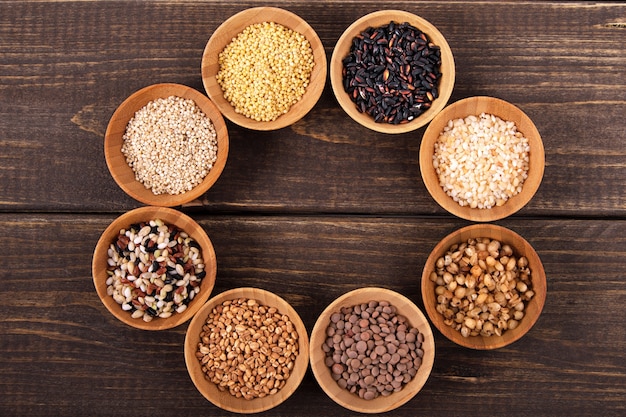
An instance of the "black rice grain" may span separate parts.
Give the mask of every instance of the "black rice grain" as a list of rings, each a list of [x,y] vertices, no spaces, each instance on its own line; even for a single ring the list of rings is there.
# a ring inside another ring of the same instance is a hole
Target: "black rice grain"
[[[438,96],[441,60],[440,48],[432,43],[424,33],[406,22],[399,24],[391,22],[386,25],[378,27],[369,27],[353,39],[350,54],[343,59],[343,85],[346,92],[351,98],[360,112],[368,114],[378,123],[400,124],[410,122],[431,107],[432,103]]]

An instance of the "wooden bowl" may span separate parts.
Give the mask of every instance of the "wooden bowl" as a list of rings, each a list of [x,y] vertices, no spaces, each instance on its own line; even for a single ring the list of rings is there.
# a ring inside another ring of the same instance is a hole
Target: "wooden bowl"
[[[180,84],[165,83],[148,86],[132,94],[117,108],[110,120],[105,134],[104,147],[106,162],[111,174],[116,182],[128,195],[147,205],[173,207],[187,203],[203,195],[219,178],[225,166],[229,149],[229,139],[225,121],[216,106],[206,96],[194,89]],[[166,98],[170,96],[176,96],[188,99],[192,99],[212,122],[217,133],[218,149],[217,161],[202,182],[191,190],[177,195],[167,194],[156,195],[135,178],[135,174],[127,162],[122,150],[123,136],[129,121],[137,111],[144,107],[149,102],[159,98]]]
[[[363,413],[382,413],[398,408],[414,397],[419,392],[426,382],[434,365],[435,347],[433,335],[427,319],[415,304],[399,293],[383,288],[368,287],[354,290],[342,295],[330,304],[322,313],[317,320],[311,335],[310,352],[312,370],[316,379],[326,394],[338,404],[353,411]],[[371,301],[386,301],[397,308],[398,313],[406,317],[411,325],[419,330],[425,337],[422,346],[424,352],[423,361],[417,373],[403,389],[388,396],[379,396],[372,400],[365,400],[343,388],[332,378],[330,369],[325,362],[325,353],[322,348],[327,338],[326,331],[333,313],[338,312],[344,307],[351,307]]]
[[[95,288],[102,302],[112,315],[124,323],[136,328],[147,330],[161,330],[173,328],[187,321],[199,310],[209,297],[215,283],[217,268],[216,255],[211,241],[201,226],[188,216],[174,209],[164,207],[144,206],[130,211],[118,217],[103,232],[96,245],[92,261],[92,274]],[[155,318],[149,322],[145,322],[140,318],[136,319],[132,318],[130,312],[122,310],[121,306],[107,293],[107,271],[108,249],[121,229],[125,229],[133,224],[154,219],[160,219],[167,224],[174,225],[186,232],[200,245],[205,266],[206,275],[201,282],[200,291],[188,305],[187,309],[181,313],[175,313],[168,318]]]
[[[203,84],[208,95],[226,118],[240,126],[253,130],[266,131],[279,129],[290,125],[301,119],[312,109],[319,99],[325,86],[327,71],[327,63],[324,47],[316,32],[305,20],[293,13],[280,8],[270,7],[256,7],[244,10],[232,16],[221,24],[213,33],[207,43],[202,58],[201,69]],[[285,113],[273,121],[257,121],[242,114],[236,113],[234,107],[224,98],[222,89],[216,80],[220,67],[218,60],[219,55],[232,40],[247,27],[251,25],[265,22],[273,22],[284,26],[305,36],[312,48],[315,63],[310,78],[310,82],[303,97]]]
[[[423,181],[430,194],[438,204],[449,212],[463,219],[479,222],[488,222],[504,218],[518,211],[528,203],[537,191],[542,180],[545,166],[545,159],[543,143],[540,135],[532,120],[519,108],[501,99],[483,96],[477,96],[458,101],[447,107],[433,119],[427,128],[421,142],[419,157],[420,169]],[[518,129],[528,140],[530,145],[528,178],[524,182],[521,192],[510,198],[502,205],[486,209],[462,206],[446,194],[439,182],[438,176],[433,165],[434,146],[444,128],[450,120],[464,118],[470,115],[479,115],[483,112],[497,116],[506,121],[513,121]]]
[[[427,313],[434,326],[447,338],[457,344],[471,349],[484,350],[497,349],[509,345],[524,336],[538,320],[546,300],[547,285],[545,271],[538,255],[530,244],[518,234],[506,228],[492,224],[475,224],[457,230],[447,236],[439,242],[428,257],[422,274],[421,285],[422,298]],[[452,245],[466,242],[469,238],[485,237],[498,240],[511,246],[515,255],[526,257],[531,271],[532,289],[536,295],[527,303],[524,311],[525,315],[519,322],[518,328],[505,330],[501,336],[494,335],[488,336],[471,336],[465,337],[457,330],[445,324],[443,315],[436,310],[437,299],[435,293],[436,284],[429,278],[431,273],[435,271],[435,264],[438,258],[444,255]]]
[[[330,64],[330,77],[332,89],[339,104],[350,117],[358,123],[374,131],[390,134],[398,134],[415,130],[423,126],[433,119],[445,106],[451,96],[455,80],[455,66],[452,52],[445,38],[437,28],[426,20],[409,12],[397,10],[382,10],[371,13],[360,18],[350,25],[343,33],[335,45]],[[418,117],[407,123],[401,124],[378,123],[368,114],[360,112],[344,89],[343,82],[343,65],[342,60],[349,55],[353,39],[369,27],[378,27],[386,25],[392,21],[398,23],[408,22],[413,26],[425,33],[432,42],[441,48],[441,74],[438,97],[433,101],[432,106]]]
[[[186,334],[184,345],[185,362],[190,376],[198,391],[208,400],[215,405],[225,410],[240,413],[255,413],[265,411],[277,406],[291,396],[301,383],[307,370],[309,361],[309,341],[307,332],[303,322],[293,307],[282,298],[268,291],[256,288],[236,288],[222,293],[209,300],[198,312],[189,324]],[[214,383],[206,379],[199,362],[195,355],[200,339],[200,334],[208,316],[215,307],[228,300],[233,300],[238,298],[255,299],[258,304],[277,308],[279,313],[286,314],[294,325],[294,329],[298,333],[299,351],[294,367],[284,386],[276,393],[259,398],[249,400],[238,398],[226,391],[220,391]]]

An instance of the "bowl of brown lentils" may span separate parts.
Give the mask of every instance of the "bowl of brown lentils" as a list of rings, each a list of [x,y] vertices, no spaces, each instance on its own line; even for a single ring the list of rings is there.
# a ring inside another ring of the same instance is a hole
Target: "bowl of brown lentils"
[[[353,411],[364,413],[380,413],[390,411],[404,404],[416,395],[426,383],[434,364],[435,348],[433,334],[426,318],[416,305],[404,296],[394,291],[382,288],[368,287],[354,290],[342,295],[330,304],[318,318],[311,334],[310,353],[312,370],[316,379],[326,394],[338,404]]]
[[[374,131],[392,134],[409,132],[424,126],[440,111],[444,108],[451,95],[455,80],[455,66],[452,52],[444,36],[434,25],[417,15],[402,10],[381,10],[361,17],[347,28],[336,43],[330,62],[330,80],[335,97],[342,108],[356,122]]]
[[[542,139],[532,120],[518,107],[499,98],[484,96],[477,96],[460,100],[446,107],[432,121],[427,128],[422,139],[419,156],[420,170],[424,184],[435,201],[450,213],[470,221],[485,222],[499,220],[519,211],[532,199],[539,187],[544,174],[545,158]]]
[[[421,292],[426,311],[433,324],[445,337],[459,345],[473,349],[486,350],[501,348],[521,339],[536,324],[545,303],[547,287],[545,272],[538,254],[526,240],[512,230],[493,224],[475,224],[454,231],[439,242],[428,257],[421,277]]]
[[[319,100],[326,82],[327,66],[325,51],[322,43],[315,31],[304,19],[289,11],[274,7],[256,7],[241,11],[223,22],[211,35],[204,50],[201,67],[202,78],[206,92],[227,119],[243,127],[254,130],[275,130],[291,125],[306,115]]]
[[[209,297],[214,287],[217,268],[216,255],[211,241],[201,226],[187,215],[172,208],[151,206],[145,206],[130,211],[118,217],[104,231],[97,242],[92,261],[92,271],[94,286],[103,304],[112,315],[127,325],[144,330],[161,330],[173,328],[189,320],[202,306]]]
[[[213,404],[225,410],[240,413],[255,413],[265,411],[277,406],[290,397],[301,383],[309,365],[309,338],[304,324],[294,308],[284,299],[273,293],[257,288],[236,288],[219,294],[208,301],[198,312],[190,323],[186,333],[184,348],[185,362],[191,378],[199,392]]]
[[[192,88],[180,84],[165,83],[148,86],[137,91],[124,100],[111,117],[105,134],[104,145],[105,159],[110,172],[117,184],[130,196],[146,205],[171,207],[184,204],[198,198],[208,191],[219,178],[225,166],[229,149],[229,138],[225,122],[218,109],[207,96]]]

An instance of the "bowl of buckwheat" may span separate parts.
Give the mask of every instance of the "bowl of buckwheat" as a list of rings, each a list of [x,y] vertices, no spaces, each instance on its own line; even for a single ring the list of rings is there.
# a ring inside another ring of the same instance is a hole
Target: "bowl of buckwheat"
[[[481,350],[499,349],[521,339],[535,324],[539,318],[545,302],[547,289],[546,275],[538,254],[526,240],[514,231],[495,224],[475,224],[454,231],[439,242],[428,257],[421,277],[421,291],[426,313],[436,328],[447,338],[457,344],[469,348]]]
[[[330,79],[333,92],[340,106],[354,121],[374,131],[391,134],[410,132],[427,124],[447,103],[453,90],[455,79],[455,66],[452,52],[443,34],[431,23],[419,16],[402,10],[380,10],[361,17],[346,29],[336,43],[330,62]]]
[[[275,130],[291,125],[305,116],[319,100],[325,86],[327,71],[326,55],[323,45],[315,31],[304,19],[289,11],[274,7],[254,7],[239,12],[222,23],[209,38],[202,57],[201,69],[203,84],[208,95],[226,118],[240,126],[254,130]]]
[[[173,328],[187,321],[201,308],[212,292],[215,282],[217,267],[216,256],[211,240],[201,226],[186,214],[168,207],[145,206],[130,211],[113,220],[101,235],[95,247],[92,262],[92,273],[94,285],[98,295],[108,311],[122,322],[133,327],[146,330],[161,330]]]
[[[308,368],[309,360],[309,340],[305,326],[295,309],[285,300],[279,296],[263,289],[246,287],[228,290],[213,297],[199,310],[188,326],[184,344],[185,361],[190,376],[197,389],[205,398],[216,406],[228,411],[240,413],[257,413],[276,407],[292,395],[301,383]]]
[[[327,395],[338,404],[350,410],[362,413],[382,413],[398,408],[413,398],[425,385],[434,364],[435,348],[433,335],[427,319],[417,306],[405,296],[389,289],[374,287],[358,288],[344,294],[332,302],[319,316],[311,333],[310,349],[311,367],[316,380]]]
[[[106,162],[113,179],[130,196],[146,205],[171,207],[178,206],[199,198],[211,188],[220,176],[225,166],[229,149],[229,138],[225,122],[219,110],[207,96],[192,88],[180,84],[164,83],[147,86],[130,95],[114,112],[107,126],[104,141],[104,150]]]
[[[420,146],[419,161],[422,178],[427,190],[438,204],[452,214],[471,221],[486,222],[502,219],[520,210],[532,199],[539,187],[543,177],[545,165],[545,157],[542,139],[532,120],[518,107],[499,98],[483,96],[477,96],[460,100],[443,109],[432,121],[426,129]]]

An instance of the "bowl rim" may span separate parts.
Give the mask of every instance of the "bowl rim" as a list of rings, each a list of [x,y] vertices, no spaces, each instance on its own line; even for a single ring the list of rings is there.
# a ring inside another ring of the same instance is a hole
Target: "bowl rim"
[[[547,280],[544,267],[538,254],[529,242],[516,232],[506,227],[490,223],[481,223],[465,226],[451,232],[438,242],[429,255],[424,265],[421,280],[421,290],[423,303],[430,321],[439,331],[445,337],[456,344],[468,348],[478,350],[493,350],[507,346],[519,340],[528,333],[538,320],[544,307],[547,295]],[[515,330],[508,330],[501,336],[493,335],[488,337],[480,336],[463,337],[460,332],[445,324],[442,315],[436,311],[435,293],[434,289],[435,285],[429,277],[434,268],[437,258],[447,251],[451,245],[465,241],[472,237],[488,237],[510,245],[517,255],[521,253],[528,259],[531,270],[531,279],[535,295],[527,305],[525,309],[526,313]]]
[[[349,117],[359,124],[373,131],[390,134],[399,134],[413,131],[429,123],[446,105],[453,91],[456,77],[454,56],[446,39],[439,29],[429,21],[418,15],[404,10],[388,9],[371,12],[359,18],[347,27],[341,35],[333,50],[330,63],[330,81],[334,95],[341,108],[347,113]],[[390,22],[400,20],[408,22],[426,34],[431,41],[441,48],[442,65],[442,78],[439,82],[441,88],[444,79],[446,88],[440,89],[438,98],[433,101],[433,105],[425,112],[410,122],[396,125],[385,123],[376,123],[369,115],[359,112],[355,104],[348,96],[343,88],[342,61],[349,51],[352,39],[368,27],[380,26]]]
[[[303,118],[312,110],[320,98],[325,87],[327,72],[327,62],[324,46],[316,31],[305,19],[295,13],[283,8],[270,6],[258,6],[242,10],[229,17],[216,28],[208,39],[203,52],[201,63],[201,73],[203,85],[207,94],[227,119],[243,128],[260,131],[268,131],[280,129],[291,125]],[[223,96],[223,92],[217,81],[216,75],[219,69],[218,57],[222,50],[240,33],[247,27],[256,23],[262,23],[269,21],[280,24],[306,37],[311,46],[314,57],[314,66],[305,93],[298,102],[292,105],[287,113],[280,116],[273,121],[257,121],[235,112],[233,107]],[[266,17],[268,13],[272,14],[272,20]],[[226,33],[232,27],[233,30]]]
[[[309,365],[309,338],[303,321],[293,306],[280,296],[270,291],[255,287],[241,287],[227,290],[214,296],[205,303],[193,317],[185,333],[184,348],[184,358],[188,373],[196,389],[212,404],[227,411],[245,414],[266,411],[280,405],[292,395],[300,385],[305,375]],[[222,392],[210,381],[206,380],[194,352],[199,339],[200,332],[195,330],[202,327],[212,309],[217,305],[227,300],[231,300],[237,298],[251,298],[264,305],[277,307],[279,312],[288,315],[298,333],[299,348],[297,358],[293,370],[282,389],[275,394],[249,400],[232,396],[228,391]]]
[[[481,222],[489,222],[499,220],[509,216],[521,210],[533,198],[540,186],[543,178],[545,167],[545,152],[543,143],[540,133],[531,118],[519,107],[505,100],[495,97],[482,95],[468,97],[452,103],[435,116],[423,135],[419,152],[419,163],[422,180],[430,195],[440,206],[453,215],[466,220]],[[444,192],[432,163],[432,156],[434,152],[434,145],[447,122],[452,119],[463,118],[473,114],[477,116],[482,112],[489,113],[509,121],[514,121],[517,129],[528,139],[531,146],[528,175],[521,192],[510,198],[501,206],[495,206],[489,209],[471,208],[467,206],[461,206]],[[455,112],[466,107],[472,109],[464,116],[454,117]],[[515,117],[503,118],[503,112],[507,112]]]
[[[311,333],[310,348],[310,354],[311,368],[315,378],[325,394],[338,404],[347,409],[363,413],[380,413],[393,410],[403,405],[416,396],[426,383],[432,371],[435,355],[435,345],[433,333],[427,318],[418,306],[405,296],[393,290],[385,288],[371,286],[354,289],[343,294],[331,302],[318,317]],[[352,306],[373,300],[372,294],[376,294],[375,301],[388,301],[397,308],[409,308],[412,316],[402,313],[414,327],[418,327],[419,331],[424,333],[424,354],[423,361],[416,375],[401,391],[393,393],[386,397],[379,397],[373,400],[365,400],[340,387],[331,377],[329,368],[325,365],[325,353],[320,349],[326,338],[325,330],[330,320],[330,316],[344,306]]]
[[[114,317],[125,324],[138,329],[156,331],[174,328],[188,321],[200,309],[211,294],[215,284],[217,269],[217,262],[214,247],[209,237],[202,227],[189,216],[177,210],[171,208],[158,206],[143,206],[129,211],[119,216],[111,222],[101,234],[93,251],[92,264],[92,281],[101,302]],[[107,286],[106,261],[108,257],[108,249],[113,239],[122,228],[126,229],[138,219],[151,220],[158,218],[166,223],[177,225],[181,223],[193,226],[194,230],[178,226],[192,237],[201,247],[206,274],[201,283],[201,292],[190,301],[186,310],[181,313],[176,313],[168,318],[156,318],[149,322],[145,322],[141,318],[133,319],[128,311],[123,311],[111,296],[107,294]]]
[[[225,167],[229,151],[229,137],[227,127],[221,112],[209,98],[194,88],[179,83],[158,83],[145,86],[133,92],[117,107],[109,120],[104,137],[104,148],[105,160],[110,173],[117,184],[127,195],[144,204],[155,206],[171,207],[178,206],[188,203],[206,193],[220,177]],[[157,195],[135,179],[135,175],[121,151],[125,130],[131,117],[149,102],[159,98],[166,98],[170,96],[176,96],[193,100],[196,104],[211,121],[217,133],[218,147],[218,157],[211,169],[202,181],[191,190],[176,195],[170,194],[163,194]]]

